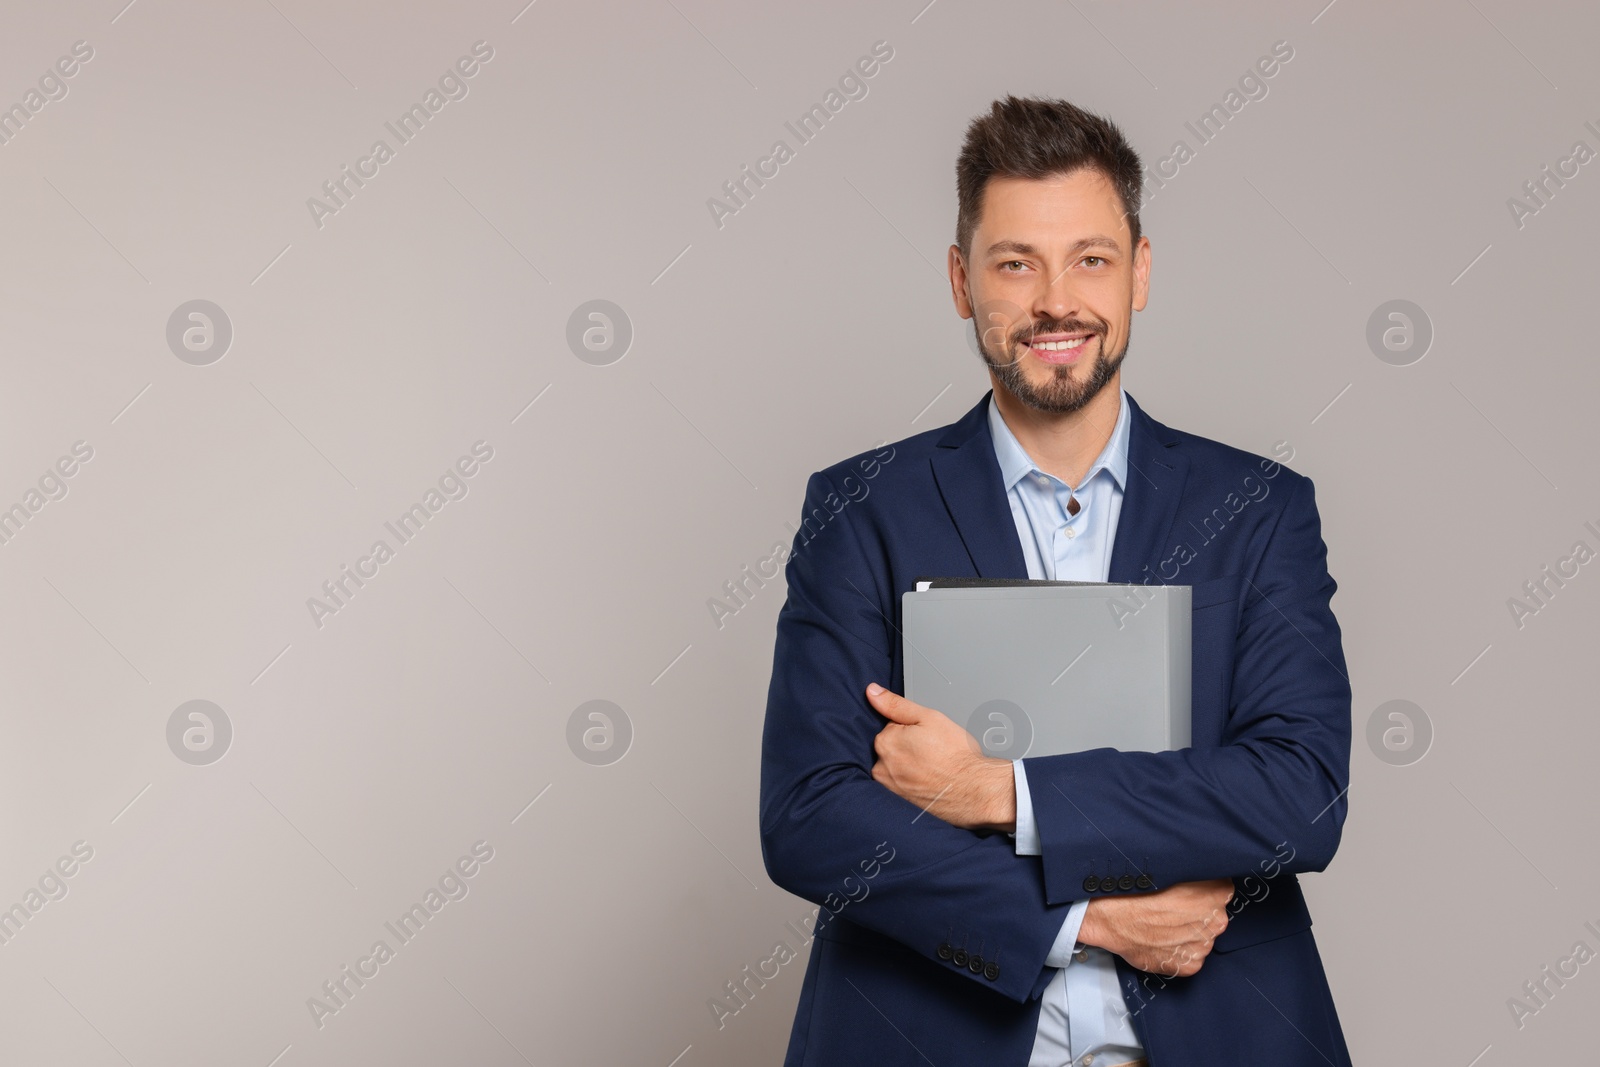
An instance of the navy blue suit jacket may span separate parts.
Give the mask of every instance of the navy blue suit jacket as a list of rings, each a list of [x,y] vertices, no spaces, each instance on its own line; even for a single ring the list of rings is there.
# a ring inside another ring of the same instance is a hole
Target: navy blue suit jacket
[[[1049,969],[1043,964],[1072,900],[1135,891],[1140,874],[1156,887],[1228,876],[1237,882],[1230,923],[1195,976],[1166,978],[1117,962],[1125,1000],[1153,1067],[1349,1064],[1348,1054],[1295,874],[1324,869],[1336,851],[1346,810],[1351,696],[1311,480],[1273,461],[1162,425],[1132,401],[1127,481],[1108,579],[1193,586],[1192,748],[1151,754],[1101,749],[1025,760],[1043,855],[1018,856],[1008,835],[963,830],[926,813],[871,779],[874,738],[884,724],[864,698],[871,680],[903,693],[900,597],[924,576],[1028,577],[986,420],[986,396],[957,422],[839,462],[811,476],[786,575],[763,738],[759,826],[766,869],[780,887],[822,905],[786,1060],[788,1065],[1027,1065]]]

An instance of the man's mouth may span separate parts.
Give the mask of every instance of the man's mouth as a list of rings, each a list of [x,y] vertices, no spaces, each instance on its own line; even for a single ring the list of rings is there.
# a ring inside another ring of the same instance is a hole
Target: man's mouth
[[[1067,364],[1076,362],[1084,345],[1096,334],[1089,333],[1037,335],[1027,343],[1029,349],[1037,358],[1046,363]]]

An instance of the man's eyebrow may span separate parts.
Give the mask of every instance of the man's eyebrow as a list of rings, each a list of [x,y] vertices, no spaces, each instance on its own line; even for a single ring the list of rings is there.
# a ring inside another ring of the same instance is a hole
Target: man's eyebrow
[[[1115,239],[1104,235],[1093,235],[1074,242],[1067,250],[1067,255],[1073,255],[1093,247],[1104,247],[1115,253],[1120,253],[1120,246]],[[990,256],[1003,253],[1032,256],[1041,254],[1034,246],[1025,242],[1007,239],[996,242],[989,247],[986,254]]]

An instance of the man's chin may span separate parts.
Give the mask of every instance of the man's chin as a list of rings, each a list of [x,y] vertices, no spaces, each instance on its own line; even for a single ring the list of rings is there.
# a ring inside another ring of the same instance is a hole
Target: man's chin
[[[1094,373],[1095,368],[1072,365],[1056,365],[1045,368],[1045,373],[1040,375],[1028,374],[1025,369],[1020,375],[996,374],[999,381],[1018,401],[1038,411],[1053,414],[1069,414],[1084,408],[1109,385],[1111,376]]]

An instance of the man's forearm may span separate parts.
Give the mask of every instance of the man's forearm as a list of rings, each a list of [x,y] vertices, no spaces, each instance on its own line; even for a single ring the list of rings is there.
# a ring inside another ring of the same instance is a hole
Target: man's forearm
[[[991,979],[987,966],[977,975],[963,968],[962,975],[1020,1003],[1036,992],[1047,957],[1069,908],[1046,904],[1042,869],[1035,858],[1017,856],[1004,836],[980,836],[929,816],[869,780],[845,776],[832,782],[814,781],[790,798],[770,801],[762,829],[763,854],[769,874],[784,889],[818,903],[838,890],[842,876],[883,842],[895,850],[895,859],[874,878],[870,895],[850,904],[845,920],[889,937],[944,967],[956,966],[938,951],[943,944],[981,953],[986,961],[999,961]]]
[[[972,798],[970,806],[971,821],[966,824],[968,828],[1011,833],[1015,831],[1017,816],[1017,800],[1012,762],[1006,759],[987,758],[973,771],[973,780],[968,787]]]

